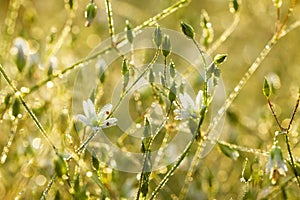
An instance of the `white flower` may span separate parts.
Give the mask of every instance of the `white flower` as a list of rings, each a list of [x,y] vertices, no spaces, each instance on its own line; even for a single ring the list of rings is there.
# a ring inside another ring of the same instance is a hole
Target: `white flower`
[[[192,99],[187,93],[181,94],[179,94],[179,99],[182,106],[182,108],[180,109],[175,109],[174,112],[176,115],[175,120],[184,120],[190,118],[190,117],[195,118],[199,117],[203,104],[203,91],[201,90],[200,89],[195,100],[195,103]]]
[[[277,181],[279,177],[279,175],[281,175],[285,176],[288,169],[283,157],[281,149],[277,144],[274,144],[270,153],[270,154],[266,168],[266,173],[270,173],[269,179],[270,179],[272,184],[276,184]]]
[[[76,118],[81,121],[88,126],[90,126],[94,132],[101,129],[110,127],[116,125],[117,119],[115,118],[108,118],[108,117],[110,114],[112,107],[112,105],[110,104],[106,104],[97,115],[95,107],[94,105],[90,99],[86,100],[88,101],[83,101],[83,108],[85,116],[80,114],[76,116]]]

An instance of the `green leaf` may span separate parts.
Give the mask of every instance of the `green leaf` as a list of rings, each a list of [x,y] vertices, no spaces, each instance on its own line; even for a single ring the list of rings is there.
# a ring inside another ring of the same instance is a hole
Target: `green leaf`
[[[7,94],[4,99],[4,103],[7,108],[10,103],[10,100],[12,95],[11,94]]]
[[[272,90],[270,85],[266,77],[264,78],[263,89],[263,94],[268,98],[269,98],[272,92]]]
[[[244,164],[242,172],[242,176],[241,181],[244,182],[249,182],[251,180],[252,172],[252,166],[250,162],[249,163],[248,158],[246,158]]]
[[[54,165],[55,171],[58,177],[61,178],[63,177],[63,175],[67,174],[67,165],[63,157],[61,156],[63,155],[58,154],[54,160]]]
[[[100,165],[99,162],[99,161],[95,152],[96,151],[92,151],[92,165],[95,170],[99,170]]]
[[[170,101],[171,102],[175,101],[176,99],[176,85],[174,81],[172,85],[171,86],[171,87],[169,91],[168,98]]]
[[[239,156],[239,152],[228,145],[223,144],[219,142],[218,141],[218,145],[222,153],[226,156],[234,160],[238,160],[237,159]]]
[[[57,190],[55,195],[54,200],[60,200],[61,198],[59,191]]]
[[[193,27],[191,25],[184,23],[186,22],[181,22],[181,28],[183,33],[189,38],[193,40],[195,36],[195,33]]]
[[[20,112],[20,103],[19,99],[15,98],[13,103],[12,106],[12,115],[15,117],[17,117]]]

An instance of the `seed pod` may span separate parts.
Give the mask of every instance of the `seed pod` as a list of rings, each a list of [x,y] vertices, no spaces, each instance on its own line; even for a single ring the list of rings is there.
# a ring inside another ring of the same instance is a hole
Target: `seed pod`
[[[154,31],[153,36],[153,40],[157,48],[159,48],[161,46],[162,42],[162,32],[159,26],[158,25]]]
[[[194,39],[195,33],[193,27],[191,25],[184,23],[186,22],[181,22],[181,27],[183,32],[188,38],[193,39]]]
[[[85,15],[85,17],[87,21],[86,22],[85,26],[88,27],[89,27],[96,16],[97,12],[97,8],[96,4],[92,1],[86,6]]]

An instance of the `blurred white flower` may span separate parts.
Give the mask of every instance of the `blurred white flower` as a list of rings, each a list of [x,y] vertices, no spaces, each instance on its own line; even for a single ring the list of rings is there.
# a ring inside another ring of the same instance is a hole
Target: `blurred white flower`
[[[272,184],[276,184],[277,181],[279,177],[279,175],[281,175],[285,176],[288,169],[283,157],[281,149],[277,144],[274,144],[270,153],[270,154],[266,168],[266,173],[270,173],[269,179],[270,179]]]
[[[87,101],[83,101],[83,107],[84,113],[85,115],[78,114],[76,117],[77,119],[81,121],[86,125],[92,128],[93,131],[96,131],[101,129],[110,127],[116,125],[117,119],[115,118],[108,118],[108,117],[110,114],[112,107],[112,105],[110,104],[106,104],[97,115],[95,107],[93,103],[89,98]]]
[[[195,118],[200,117],[200,113],[203,106],[203,91],[201,90],[200,89],[196,97],[195,102],[192,99],[187,93],[181,94],[179,94],[179,99],[182,106],[183,107],[179,109],[175,109],[174,111],[175,115],[176,113],[175,120],[184,120],[190,118],[190,117]]]

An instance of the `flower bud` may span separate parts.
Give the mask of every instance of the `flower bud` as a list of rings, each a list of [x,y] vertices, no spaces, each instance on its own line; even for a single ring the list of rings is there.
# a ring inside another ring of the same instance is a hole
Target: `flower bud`
[[[176,99],[176,85],[174,81],[172,85],[171,86],[171,87],[169,91],[168,98],[170,101],[171,102],[175,101]]]
[[[127,40],[130,41],[128,42],[132,44],[133,42],[134,37],[134,33],[133,32],[130,24],[128,20],[126,20],[126,27],[125,28]]]
[[[263,94],[268,98],[269,98],[272,92],[271,87],[266,77],[265,77],[263,85]]]
[[[86,6],[85,15],[85,17],[87,21],[86,22],[85,26],[88,27],[89,27],[96,16],[97,12],[97,8],[96,4],[92,1]]]
[[[282,5],[282,0],[273,0],[273,3],[276,8],[280,8]]]
[[[231,13],[235,13],[238,12],[239,8],[239,4],[238,0],[230,0],[230,4],[229,5],[230,11]]]
[[[150,68],[149,73],[149,81],[150,83],[154,83],[155,81],[155,75],[152,68]]]
[[[227,54],[217,54],[214,58],[214,63],[215,65],[219,65],[223,64],[226,60],[227,58]]]
[[[174,78],[176,74],[175,65],[173,61],[171,61],[170,64],[170,74],[172,78]]]
[[[12,115],[15,117],[17,117],[20,112],[20,102],[16,97],[12,105]]]
[[[153,40],[157,48],[159,48],[161,46],[162,42],[162,32],[159,26],[158,25],[154,31],[153,36]]]
[[[183,32],[188,38],[193,39],[194,39],[195,34],[194,31],[193,27],[188,24],[187,24],[183,22],[181,22],[181,27]]]
[[[169,55],[171,51],[171,46],[170,39],[168,35],[164,35],[163,41],[162,44],[162,53],[164,57],[170,56]]]

